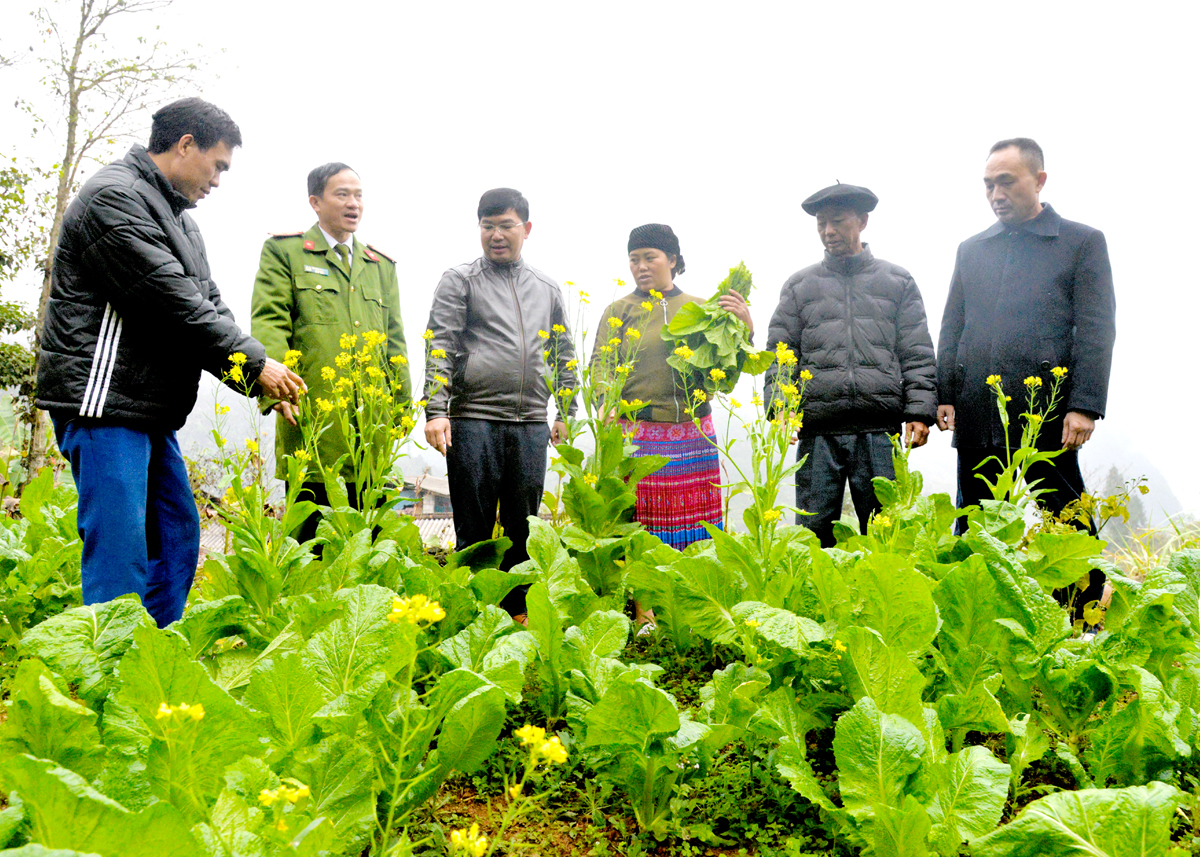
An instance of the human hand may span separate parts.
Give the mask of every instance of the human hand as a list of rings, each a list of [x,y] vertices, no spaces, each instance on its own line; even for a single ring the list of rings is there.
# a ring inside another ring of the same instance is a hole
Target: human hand
[[[951,405],[939,405],[937,411],[937,423],[940,431],[955,430],[955,406]]]
[[[1095,425],[1095,420],[1079,412],[1071,411],[1066,414],[1063,422],[1062,445],[1065,450],[1076,450],[1083,446],[1092,435]]]
[[[303,391],[308,391],[304,381],[294,372],[272,358],[267,358],[264,366],[256,381],[268,397],[297,404],[299,395]]]
[[[929,433],[929,428],[925,423],[918,421],[911,421],[906,424],[904,436],[907,448],[915,448],[925,445],[928,439]]]
[[[298,426],[296,417],[299,412],[298,407],[288,402],[280,402],[275,404],[273,409],[280,414],[287,422],[293,426]]]
[[[557,446],[558,444],[566,442],[569,438],[569,434],[568,429],[564,421],[556,420],[551,427],[550,446]]]
[[[440,417],[427,421],[425,427],[425,436],[428,444],[445,456],[448,448],[452,446],[451,439],[451,425],[449,419],[444,417]]]
[[[798,443],[799,437],[799,431],[793,431],[790,436],[789,443],[790,445],[794,446]]]
[[[753,331],[753,323],[748,306],[743,297],[735,290],[731,288],[728,293],[719,297],[718,302],[720,308],[728,311],[748,325],[751,335]]]

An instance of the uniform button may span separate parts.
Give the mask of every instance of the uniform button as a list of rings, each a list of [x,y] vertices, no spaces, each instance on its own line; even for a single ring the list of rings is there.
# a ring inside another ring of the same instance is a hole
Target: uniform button
[[[1051,366],[1050,361],[1043,361],[1040,365],[1041,370],[1046,371],[1050,370]]]
[[[317,289],[315,290],[320,290],[322,289],[322,285],[321,284],[317,284],[315,288]]]
[[[350,289],[351,292],[353,292],[355,291],[355,287],[351,286]]]
[[[359,321],[355,321],[354,324],[355,327],[359,327],[360,326],[360,322]]]

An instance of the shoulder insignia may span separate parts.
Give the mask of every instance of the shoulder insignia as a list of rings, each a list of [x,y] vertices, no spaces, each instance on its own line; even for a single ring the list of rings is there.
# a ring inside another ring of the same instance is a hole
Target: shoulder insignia
[[[298,237],[304,234],[303,232],[292,232],[290,233],[270,233],[270,237],[276,239],[281,239],[285,238]]]
[[[367,244],[368,249],[367,256],[375,261],[379,260],[372,255],[372,252],[378,256],[382,257],[395,264],[396,260],[392,257],[372,245]]]
[[[303,245],[305,250],[315,250],[315,242],[311,240],[306,240]]]

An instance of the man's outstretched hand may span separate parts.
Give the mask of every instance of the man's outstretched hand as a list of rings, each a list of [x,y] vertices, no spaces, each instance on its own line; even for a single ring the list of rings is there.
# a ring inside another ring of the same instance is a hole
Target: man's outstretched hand
[[[301,392],[307,390],[305,383],[297,374],[274,359],[267,358],[264,367],[256,380],[263,392],[268,397],[296,404]]]
[[[425,427],[425,435],[428,444],[445,456],[448,448],[452,445],[451,438],[451,424],[449,419],[445,417],[439,417],[427,421]]]
[[[1089,440],[1095,428],[1095,420],[1079,412],[1071,411],[1066,414],[1063,422],[1062,445],[1065,450],[1077,450]]]

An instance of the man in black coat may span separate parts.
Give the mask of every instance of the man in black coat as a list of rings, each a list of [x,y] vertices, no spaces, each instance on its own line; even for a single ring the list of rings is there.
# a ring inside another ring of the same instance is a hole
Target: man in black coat
[[[199,520],[188,477],[175,435],[196,402],[201,370],[257,386],[253,391],[294,402],[304,384],[298,376],[265,354],[263,346],[240,329],[211,279],[203,241],[195,223],[185,212],[217,186],[241,140],[239,128],[224,111],[195,97],[167,105],[154,114],[149,147],[134,146],[125,158],[101,169],[85,184],[67,210],[56,250],[38,365],[37,404],[50,412],[60,449],[70,462],[79,495],[77,518],[82,540],[82,596],[89,605],[136,592],[160,628],[181,617],[199,556]]]
[[[1058,412],[1051,415],[1038,441],[1039,448],[1065,450],[1049,464],[1031,469],[1029,479],[1042,481],[1035,487],[1052,491],[1038,499],[1056,514],[1085,491],[1076,451],[1091,437],[1096,421],[1104,416],[1115,333],[1115,297],[1105,238],[1099,230],[1065,219],[1038,198],[1047,178],[1042,149],[1030,138],[1002,140],[993,146],[983,172],[987,197],[999,222],[960,245],[938,342],[938,428],[953,431],[958,454],[959,508],[992,498],[989,488],[976,474],[978,466],[992,455],[1004,460],[1007,445],[1019,445],[1025,401],[1025,378],[1041,378],[1043,392],[1051,387],[1056,366],[1067,369]],[[993,390],[986,384],[990,375],[999,375],[1011,399],[1008,404],[1009,434],[1006,438]],[[1102,576],[1097,575],[1079,603],[1100,597]]]
[[[824,260],[796,273],[785,282],[768,330],[768,349],[784,344],[796,355],[796,367],[782,370],[777,362],[768,372],[765,387],[766,401],[772,410],[787,373],[810,373],[803,402],[803,425],[799,435],[798,458],[808,457],[796,475],[796,505],[807,513],[797,520],[814,531],[825,548],[836,544],[832,525],[840,518],[847,481],[862,531],[879,507],[872,481],[873,477],[895,478],[890,437],[904,424],[905,441],[913,448],[924,444],[936,416],[936,386],[934,354],[921,295],[911,275],[901,267],[875,257],[860,236],[878,199],[869,189],[839,183],[817,192],[802,203],[803,210],[814,217],[825,251]]]

